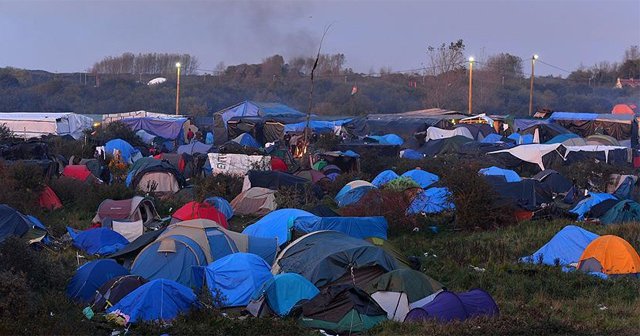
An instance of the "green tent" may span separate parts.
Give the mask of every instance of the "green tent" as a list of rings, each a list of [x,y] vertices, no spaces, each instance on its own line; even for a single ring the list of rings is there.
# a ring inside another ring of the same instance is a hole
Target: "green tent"
[[[604,214],[600,219],[601,222],[606,225],[640,221],[640,204],[634,201],[630,200],[622,200],[615,205]]]
[[[398,269],[381,275],[376,282],[372,283],[370,287],[366,289],[369,294],[380,291],[402,292],[407,294],[408,301],[411,303],[422,299],[443,289],[443,285],[430,277],[418,271],[410,269]]]
[[[361,333],[387,320],[387,313],[364,291],[351,285],[327,286],[316,297],[302,305],[302,315],[299,321],[301,325],[312,328],[321,329],[340,334],[347,333]]]

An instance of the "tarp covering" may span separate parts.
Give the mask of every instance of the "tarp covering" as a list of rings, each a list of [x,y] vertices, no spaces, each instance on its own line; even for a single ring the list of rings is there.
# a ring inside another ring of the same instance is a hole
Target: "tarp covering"
[[[206,154],[211,149],[212,145],[208,144],[204,144],[198,141],[194,141],[194,142],[180,146],[178,147],[177,152],[178,154],[182,154],[187,153],[185,154],[193,155],[197,153]]]
[[[6,239],[11,236],[21,237],[26,234],[33,225],[26,216],[14,209],[5,204],[0,204],[0,243]]]
[[[250,184],[250,187],[255,187],[268,188],[273,190],[277,190],[283,187],[293,187],[302,190],[309,182],[307,179],[283,172],[275,171],[266,171],[250,170],[247,174],[247,178]]]
[[[578,146],[568,146],[564,146],[566,149],[565,158],[569,160],[573,152],[600,152],[604,153],[604,161],[608,163],[610,156],[610,152],[618,151],[622,151],[623,160],[626,161],[626,154],[627,148],[620,146],[600,146],[596,145]],[[621,159],[617,161],[622,161]]]
[[[281,103],[270,103],[250,101],[245,101],[243,102],[215,113],[220,115],[225,125],[227,124],[228,120],[234,117],[256,116],[263,117],[286,117],[301,118],[306,116],[305,114]]]
[[[258,141],[249,134],[247,133],[242,133],[231,141],[235,142],[240,145],[250,147],[256,148],[260,148],[263,147]]]
[[[216,175],[220,174],[245,176],[245,174],[256,166],[262,169],[270,169],[270,156],[255,155],[233,154],[213,153],[209,153],[208,156],[210,164],[212,168],[212,174]]]
[[[287,243],[291,238],[291,230],[294,220],[299,217],[309,216],[313,216],[312,214],[306,211],[298,209],[279,209],[269,213],[257,221],[257,222],[246,227],[241,233],[257,237],[276,238],[279,245],[281,246]]]
[[[540,263],[552,266],[565,266],[578,262],[585,248],[594,240],[600,236],[574,225],[568,225],[557,233],[544,245],[530,256],[521,258],[521,262],[534,263]]]
[[[383,239],[387,239],[387,220],[383,217],[329,217],[307,216],[301,216],[293,220],[293,226],[294,230],[304,233],[308,233],[317,231],[328,230],[338,231],[346,234],[352,237],[364,239],[372,237]]]
[[[82,115],[71,113],[59,113],[37,112],[22,113],[17,112],[13,113],[0,113],[0,125],[5,124],[17,137],[24,138],[38,137],[50,134],[61,136],[69,135],[76,139],[80,139],[83,135],[83,131],[92,127],[93,122],[91,118]]]
[[[196,281],[196,288],[201,288],[204,283],[214,297],[218,292],[224,299],[222,303],[223,307],[229,307],[246,306],[254,292],[260,289],[265,283],[273,278],[269,265],[259,256],[249,253],[242,253],[241,252],[231,254],[217,260],[205,267],[195,267],[193,270]]]
[[[616,224],[632,222],[636,222],[640,221],[640,204],[634,201],[630,200],[622,200],[606,212],[605,215],[600,218],[601,223],[606,224]]]
[[[518,174],[515,171],[501,168],[494,166],[486,168],[484,168],[479,170],[479,173],[484,175],[491,176],[503,176],[507,182],[518,182],[522,180]]]
[[[327,285],[339,279],[353,268],[355,269],[367,267],[378,266],[387,271],[395,270],[399,267],[395,259],[381,248],[361,239],[351,237],[341,232],[329,231],[321,231],[308,234],[291,243],[286,249],[281,252],[272,270],[274,274],[286,272],[291,272],[300,274],[319,287]]]
[[[174,140],[178,139],[183,131],[183,124],[188,120],[185,118],[162,118],[145,117],[141,118],[126,118],[119,121],[123,123],[135,132],[139,130],[143,130],[151,134],[167,139]]]
[[[419,184],[421,188],[426,188],[437,182],[440,178],[436,175],[420,169],[413,169],[408,171],[407,171],[400,176],[404,177],[408,177],[410,178]]]
[[[285,273],[276,275],[264,284],[262,288],[254,294],[253,299],[257,299],[261,296],[264,295],[268,305],[274,313],[280,316],[285,316],[289,314],[292,309],[299,303],[304,300],[310,300],[319,294],[319,290],[309,281],[297,273]]]
[[[380,187],[385,184],[399,177],[400,176],[393,171],[391,170],[386,170],[381,172],[370,182],[377,187]]]
[[[67,286],[66,293],[68,297],[75,301],[83,303],[89,303],[94,296],[96,290],[109,280],[115,277],[130,274],[126,269],[118,264],[115,260],[107,259],[101,259],[89,262],[79,267]]]
[[[523,161],[531,163],[538,165],[541,170],[545,169],[543,161],[543,157],[548,154],[558,150],[561,145],[559,144],[530,144],[528,145],[522,145],[514,147],[509,149],[496,151],[488,153],[489,154],[507,153]]]
[[[579,202],[574,208],[570,210],[570,212],[578,215],[578,220],[583,220],[586,214],[590,211],[592,207],[608,199],[616,199],[613,195],[605,193],[589,193],[589,197]]]
[[[118,310],[130,317],[129,321],[134,323],[144,321],[148,322],[157,321],[169,321],[174,319],[180,314],[186,313],[192,308],[197,306],[197,297],[191,289],[173,281],[164,279],[158,279],[149,282],[139,287],[120,300],[117,304],[107,310],[107,314]]]
[[[444,187],[434,187],[426,190],[422,191],[415,196],[407,210],[407,214],[434,213],[439,213],[447,210],[451,210],[455,208],[454,204],[450,200],[450,193],[448,189]]]
[[[351,121],[352,117],[347,119],[333,120],[311,120],[308,125],[311,130],[315,133],[329,133],[334,132],[336,127],[341,126]],[[284,133],[298,133],[303,132],[307,124],[306,121],[302,122],[289,124],[284,125]]]
[[[108,141],[105,145],[105,152],[110,155],[114,155],[116,150],[120,152],[122,158],[125,162],[129,164],[133,163],[136,159],[141,157],[140,152],[136,149],[130,144],[126,141],[121,139],[113,139]]]
[[[405,142],[404,141],[401,137],[395,134],[387,134],[379,136],[375,135],[370,135],[364,138],[365,143],[366,142],[373,142],[378,143],[382,145],[401,145]]]
[[[117,252],[129,243],[127,239],[117,232],[106,228],[96,228],[83,231],[76,233],[72,228],[66,227],[73,240],[73,246],[92,255],[108,255]]]
[[[634,115],[622,114],[607,114],[585,113],[559,112],[554,112],[548,120],[559,124],[566,128],[570,131],[584,137],[596,134],[601,134],[611,136],[619,140],[630,139],[634,133],[633,126]]]

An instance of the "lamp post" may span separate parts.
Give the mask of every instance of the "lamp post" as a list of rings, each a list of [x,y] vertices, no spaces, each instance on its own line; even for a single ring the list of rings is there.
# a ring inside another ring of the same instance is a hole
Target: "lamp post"
[[[474,57],[469,57],[469,83],[468,96],[469,94],[468,101],[468,110],[469,114],[472,114],[472,89],[473,69],[473,65],[475,60]]]
[[[177,69],[177,80],[176,99],[176,115],[179,115],[179,106],[180,86],[180,74],[181,66],[180,62],[177,62],[175,65]]]
[[[534,69],[535,61],[540,57],[536,54],[535,53],[532,57],[531,62],[531,68],[530,87],[530,91],[529,112],[529,116],[533,116],[533,93],[534,73]]]

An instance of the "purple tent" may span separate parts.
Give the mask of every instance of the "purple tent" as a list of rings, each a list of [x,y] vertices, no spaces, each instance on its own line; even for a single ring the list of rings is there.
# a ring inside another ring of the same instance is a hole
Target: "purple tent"
[[[447,291],[440,292],[433,300],[422,307],[412,309],[406,316],[405,321],[412,322],[418,322],[430,319],[435,319],[441,322],[449,322],[455,320],[463,320],[477,316],[495,316],[499,314],[499,310],[495,302],[488,293],[480,289],[475,289],[468,292],[458,294]]]
[[[135,132],[139,130],[143,130],[151,134],[170,140],[176,139],[180,136],[183,129],[183,124],[188,120],[185,118],[160,118],[145,117],[141,118],[126,118],[119,121],[123,123]]]

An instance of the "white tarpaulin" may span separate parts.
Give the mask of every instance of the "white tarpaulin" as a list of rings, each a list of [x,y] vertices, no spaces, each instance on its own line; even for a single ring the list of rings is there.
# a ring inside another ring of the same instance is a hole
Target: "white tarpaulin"
[[[37,112],[31,113],[25,113],[19,112],[17,113],[0,113],[0,125],[5,124],[17,137],[26,138],[38,137],[50,134],[62,136],[66,135],[70,135],[76,139],[81,138],[84,130],[92,128],[93,122],[91,118],[81,115],[73,113],[41,113]]]
[[[269,156],[234,154],[213,153],[209,153],[208,156],[213,175],[223,174],[244,176],[250,169],[270,170],[271,168]]]
[[[531,163],[536,164],[544,171],[543,156],[547,154],[557,150],[562,144],[528,144],[526,145],[520,145],[509,149],[490,152],[488,154],[504,153],[508,153],[519,159]]]
[[[453,137],[459,135],[464,136],[468,138],[473,140],[474,138],[470,131],[466,127],[461,127],[451,130],[446,130],[431,126],[427,129],[426,134],[426,141],[440,139],[444,139]]]

